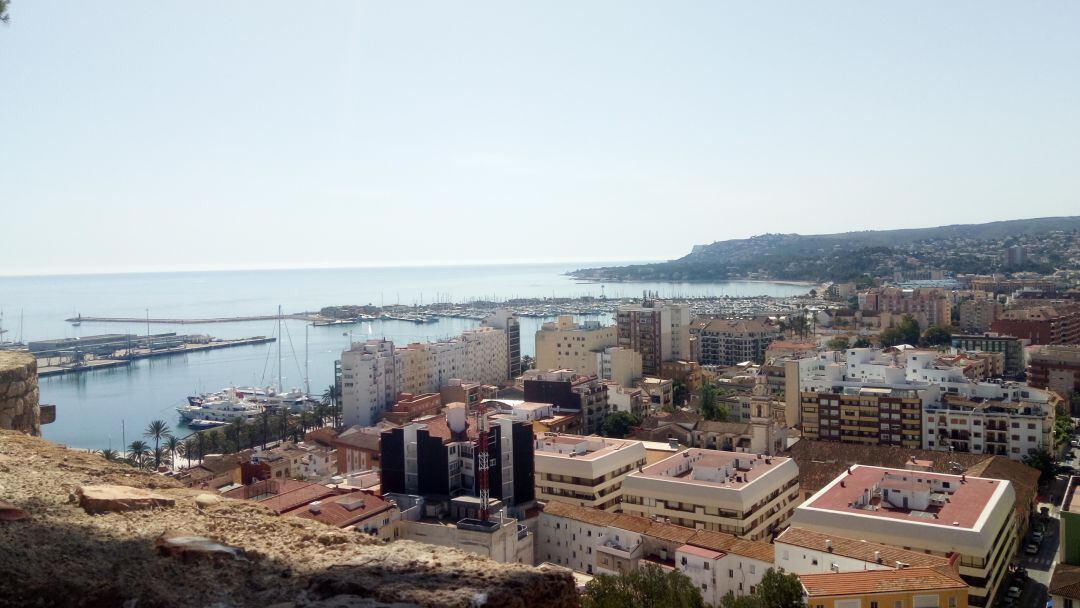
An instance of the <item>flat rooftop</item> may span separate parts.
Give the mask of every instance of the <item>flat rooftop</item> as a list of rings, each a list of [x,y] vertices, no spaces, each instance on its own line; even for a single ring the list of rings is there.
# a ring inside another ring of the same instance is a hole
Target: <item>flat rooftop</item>
[[[740,489],[771,472],[787,462],[789,458],[695,448],[691,448],[645,467],[633,476],[677,480],[705,486]]]
[[[1077,495],[1077,487],[1080,482],[1080,477],[1074,476],[1070,478],[1068,487],[1065,493],[1064,499],[1061,510],[1073,514],[1080,514],[1080,496]]]
[[[814,498],[803,505],[805,507],[888,519],[905,520],[910,522],[973,529],[983,513],[992,507],[991,501],[998,489],[1007,482],[1000,480],[908,470],[854,465],[835,479]],[[900,508],[883,499],[875,490],[908,491],[930,486],[937,489],[930,494],[937,497],[936,503],[922,510]],[[863,504],[859,504],[869,492],[871,497]]]
[[[595,436],[586,436],[555,434],[546,434],[535,439],[535,452],[537,456],[583,460],[596,460],[641,443],[633,440],[618,439]]]

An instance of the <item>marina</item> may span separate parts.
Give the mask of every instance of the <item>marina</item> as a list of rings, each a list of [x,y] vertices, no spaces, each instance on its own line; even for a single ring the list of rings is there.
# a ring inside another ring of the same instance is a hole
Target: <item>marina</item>
[[[215,340],[204,343],[184,343],[177,346],[156,349],[152,348],[139,347],[116,351],[112,357],[99,357],[91,355],[87,357],[72,356],[76,359],[65,363],[39,365],[38,372],[40,376],[58,375],[91,371],[126,366],[135,360],[171,356],[203,351],[274,342],[276,338],[258,336],[256,337],[227,340]],[[45,357],[38,360],[51,361],[57,359],[63,360],[63,357]]]

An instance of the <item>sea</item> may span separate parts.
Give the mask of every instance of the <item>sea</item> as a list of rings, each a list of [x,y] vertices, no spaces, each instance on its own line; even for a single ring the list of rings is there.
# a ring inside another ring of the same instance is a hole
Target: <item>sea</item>
[[[331,269],[299,269],[0,277],[0,325],[7,340],[25,341],[116,333],[147,334],[147,323],[83,323],[76,327],[64,320],[76,315],[106,317],[198,318],[275,315],[280,305],[285,314],[317,310],[328,305],[365,304],[381,305],[484,300],[502,301],[520,297],[638,297],[648,290],[662,297],[724,296],[787,296],[807,293],[807,285],[744,281],[713,283],[600,283],[579,281],[565,274],[588,263]],[[42,428],[44,437],[76,448],[117,449],[140,437],[151,420],[165,419],[180,437],[188,433],[175,410],[188,396],[232,386],[266,386],[278,383],[277,344],[269,343],[140,360],[125,367],[40,378],[41,403],[56,404],[57,421]],[[282,385],[288,388],[309,386],[312,393],[321,394],[334,382],[334,363],[351,342],[384,337],[401,344],[448,338],[480,323],[468,319],[441,318],[438,322],[422,325],[399,321],[380,321],[350,326],[314,327],[302,320],[286,320],[282,325]],[[155,324],[148,327],[151,333],[207,334],[219,338],[277,336],[276,320],[177,325]],[[534,354],[534,333],[546,319],[522,318],[522,354]]]

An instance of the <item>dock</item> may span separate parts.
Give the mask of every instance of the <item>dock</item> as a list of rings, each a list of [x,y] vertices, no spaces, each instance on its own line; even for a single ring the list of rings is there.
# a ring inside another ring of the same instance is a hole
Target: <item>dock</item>
[[[317,318],[316,313],[297,313],[279,316],[275,315],[195,318],[164,318],[142,317],[110,317],[80,316],[64,319],[69,323],[85,322],[90,323],[123,323],[154,324],[171,324],[175,325],[223,323],[253,321],[263,321],[283,319],[289,319],[311,321]]]
[[[38,371],[39,376],[60,375],[127,366],[134,360],[156,358],[224,348],[262,344],[274,342],[276,338],[258,336],[257,337],[227,340],[217,340],[205,343],[187,343],[179,346],[159,349],[135,348],[128,350],[120,351],[109,357],[86,359],[78,363],[39,366]]]

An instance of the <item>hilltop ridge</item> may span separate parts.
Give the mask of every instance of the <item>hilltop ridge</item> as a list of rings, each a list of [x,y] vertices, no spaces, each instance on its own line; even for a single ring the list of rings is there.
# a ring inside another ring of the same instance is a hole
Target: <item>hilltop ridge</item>
[[[960,273],[989,273],[1004,270],[1003,248],[1015,245],[1024,247],[1025,263],[1009,269],[1049,272],[1059,268],[1075,268],[1078,260],[1068,254],[1080,248],[1080,215],[1001,221],[979,224],[961,224],[924,228],[860,231],[815,235],[767,233],[744,239],[732,239],[694,246],[687,256],[665,262],[628,266],[579,269],[569,274],[581,279],[625,281],[644,280],[686,281],[703,280],[758,279],[821,281],[851,280],[863,275],[878,276],[898,271],[934,268]]]

